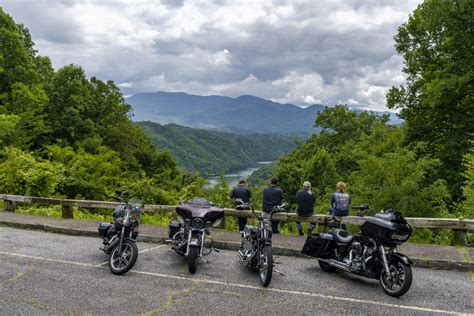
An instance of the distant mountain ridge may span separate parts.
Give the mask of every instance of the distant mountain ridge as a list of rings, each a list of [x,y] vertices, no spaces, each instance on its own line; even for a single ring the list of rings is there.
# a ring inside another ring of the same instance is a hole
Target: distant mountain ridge
[[[176,159],[179,165],[187,170],[199,172],[203,175],[232,172],[241,169],[254,166],[260,161],[272,161],[288,153],[296,147],[294,136],[274,134],[239,135],[186,127],[174,124],[162,125],[152,122],[137,122],[151,139],[153,144],[160,150],[169,150]]]
[[[178,92],[165,92],[161,91],[152,93],[139,93],[129,97],[125,100],[133,106],[133,121],[150,121],[162,124],[168,124],[172,123],[197,128],[227,132],[245,135],[260,133],[274,133],[298,135],[305,137],[317,131],[313,126],[317,112],[325,110],[325,106],[317,104],[304,108],[291,104],[283,104],[249,95],[245,95],[235,98],[214,95],[210,96],[201,96]],[[378,112],[382,114],[390,114],[392,124],[398,124],[402,121],[393,113],[387,112]]]

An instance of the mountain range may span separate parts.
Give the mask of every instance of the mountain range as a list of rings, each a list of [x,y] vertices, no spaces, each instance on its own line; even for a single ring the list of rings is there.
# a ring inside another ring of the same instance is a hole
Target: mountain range
[[[235,98],[223,96],[201,96],[178,92],[165,92],[161,91],[152,93],[136,93],[125,100],[133,106],[133,121],[150,121],[162,124],[174,124],[203,129],[221,131],[237,134],[246,135],[264,133],[274,133],[295,135],[306,137],[317,131],[313,126],[317,113],[325,109],[325,105],[315,104],[304,108],[291,104],[283,104],[249,95],[245,95]],[[399,124],[403,122],[393,112],[377,112],[381,114],[390,114],[390,124]],[[360,109],[353,109],[359,112]]]

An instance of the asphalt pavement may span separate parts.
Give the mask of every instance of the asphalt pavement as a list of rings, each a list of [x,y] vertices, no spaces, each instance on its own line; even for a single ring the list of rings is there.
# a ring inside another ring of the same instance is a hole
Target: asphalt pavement
[[[413,268],[413,283],[409,292],[399,299],[385,295],[377,281],[350,275],[342,272],[332,274],[321,271],[315,260],[295,257],[277,256],[274,277],[269,287],[265,289],[260,286],[258,276],[239,263],[235,251],[214,252],[200,261],[197,273],[193,275],[189,274],[185,260],[171,250],[167,245],[149,243],[138,243],[140,254],[133,270],[122,276],[112,275],[107,266],[107,256],[98,249],[102,244],[99,238],[72,236],[42,232],[0,227],[0,315],[76,315],[121,314],[126,315],[191,314],[195,315],[262,314],[289,315],[329,314],[400,315],[466,314],[474,313],[474,275],[466,272]]]

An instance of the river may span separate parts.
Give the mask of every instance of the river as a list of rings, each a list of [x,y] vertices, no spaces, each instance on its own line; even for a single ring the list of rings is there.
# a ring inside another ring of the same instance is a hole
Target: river
[[[240,170],[234,173],[224,174],[224,178],[227,180],[228,184],[229,187],[233,187],[237,185],[239,180],[242,179],[247,179],[252,173],[258,169],[263,165],[272,163],[270,162],[272,161],[261,161],[263,162],[258,162],[256,166],[255,166]],[[212,176],[207,178],[209,180],[209,184],[205,186],[207,187],[205,188],[210,188],[214,186],[219,183],[220,179],[220,177],[216,176]]]

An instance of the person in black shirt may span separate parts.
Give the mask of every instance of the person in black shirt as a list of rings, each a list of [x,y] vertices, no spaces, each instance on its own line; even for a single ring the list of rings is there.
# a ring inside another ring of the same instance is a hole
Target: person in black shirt
[[[233,201],[235,205],[235,206],[239,205],[241,201],[245,203],[250,203],[251,197],[251,191],[247,188],[247,184],[245,180],[243,179],[239,181],[239,183],[238,187],[234,188],[231,192],[230,197]],[[238,219],[239,231],[243,231],[247,223],[247,218],[243,218],[239,217]]]
[[[296,199],[298,203],[297,213],[300,217],[304,217],[311,216],[315,214],[314,205],[316,198],[315,194],[311,190],[311,184],[308,180],[303,183],[303,189],[299,190],[296,195]],[[296,222],[300,237],[301,236],[304,235],[301,222]],[[314,228],[315,228],[316,224],[315,222],[311,222],[307,233],[309,236]]]
[[[283,198],[283,191],[276,186],[278,182],[276,178],[271,178],[271,185],[263,189],[263,197],[262,208],[263,212],[268,213],[272,211],[275,206],[281,205]],[[278,227],[279,221],[272,220],[272,231],[275,235],[280,233]]]

